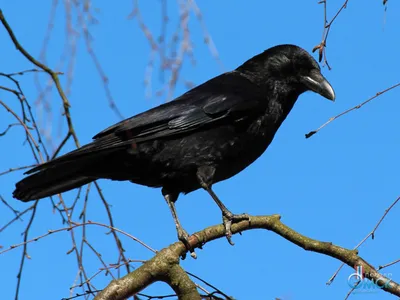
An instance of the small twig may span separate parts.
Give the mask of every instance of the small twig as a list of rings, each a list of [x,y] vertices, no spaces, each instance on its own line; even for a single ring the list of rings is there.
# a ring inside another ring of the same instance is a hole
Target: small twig
[[[384,219],[393,207],[399,202],[400,198],[399,196],[385,211],[384,213],[375,226],[372,231],[365,236],[354,248],[353,250],[354,250],[358,249],[370,236],[373,240],[376,231]],[[328,285],[330,285],[334,280],[344,265],[344,263],[342,263],[339,267],[326,283]],[[382,269],[379,266],[378,270]]]
[[[371,101],[385,93],[400,86],[400,82],[384,90],[377,93],[376,94],[360,104],[357,105],[333,117],[332,117],[326,122],[317,129],[309,132],[310,133],[305,134],[305,138],[309,138],[318,132],[323,128],[333,121],[346,114],[354,110],[356,110],[360,108]]]
[[[57,148],[54,152],[51,159],[53,159],[58,155],[61,150],[65,145],[66,143],[72,135],[70,131],[68,131],[67,134],[61,142]]]
[[[17,220],[21,219],[21,215],[22,216],[28,212],[29,211],[34,209],[35,204],[32,205],[32,206],[28,208],[21,212],[8,222],[2,227],[0,229],[0,234],[3,231],[9,226]]]
[[[0,171],[0,176],[16,171],[26,169],[32,168],[36,166],[37,166],[37,164],[33,164],[33,165],[24,166],[20,167],[10,168],[8,170],[1,172]]]
[[[379,266],[378,269],[379,270],[380,270],[393,265],[398,263],[399,261],[400,263],[400,259],[398,259],[394,261],[386,264],[384,265]]]
[[[17,96],[21,95],[20,94],[19,92],[13,89],[7,87],[1,86],[0,85],[0,89],[1,89],[14,94]]]
[[[22,124],[16,123],[11,123],[13,124],[9,124],[6,129],[2,132],[0,132],[0,136],[2,136],[6,135],[9,130],[13,127],[15,126],[19,126]],[[27,126],[27,128],[31,130],[33,128],[31,128]]]
[[[165,299],[174,297],[178,297],[177,296],[176,294],[162,295],[153,295],[153,296],[141,293],[137,293],[136,295],[138,296],[145,297],[148,299],[146,300],[157,299]]]
[[[213,285],[204,280],[196,275],[187,271],[186,272],[187,274],[192,277],[197,278],[195,279],[199,280],[216,291],[219,294],[225,297],[229,300],[234,300],[233,298],[229,296]]]
[[[321,1],[317,3],[325,5],[324,6],[324,24],[322,36],[322,41],[318,45],[313,48],[312,52],[319,51],[319,62],[321,62],[323,58],[324,60],[324,66],[325,64],[327,66],[330,71],[332,69],[328,63],[326,56],[326,48],[328,36],[331,29],[332,25],[341,12],[346,8],[349,0],[344,1],[343,5],[340,8],[336,13],[329,23],[328,24],[327,17],[327,1],[329,0],[321,0]]]
[[[356,285],[351,288],[345,297],[344,300],[347,300],[353,292],[357,287],[359,283],[356,284]]]
[[[66,298],[62,298],[61,300],[70,300],[75,299],[80,297],[84,297],[89,295],[93,295],[101,291],[101,290],[90,290],[85,291],[85,292],[81,294],[77,293],[76,295]]]
[[[106,74],[93,48],[91,37],[89,30],[84,17],[81,12],[77,10],[78,17],[78,21],[82,29],[85,43],[87,52],[90,56],[103,83],[103,87],[111,109],[116,114],[119,119],[124,119],[123,115],[119,109],[112,95],[111,90],[109,86],[109,79]],[[80,2],[76,2],[78,6]]]
[[[195,0],[189,0],[189,4],[191,4],[191,6],[202,28],[204,42],[209,48],[209,50],[212,55],[219,65],[222,71],[226,70],[225,69],[220,57],[216,46],[210,34],[204,21],[202,13]]]
[[[70,287],[70,290],[72,290],[76,288],[77,287],[81,287],[86,284],[89,284],[92,279],[93,279],[102,272],[102,270],[98,270],[97,272],[93,274],[93,275],[83,282],[79,283],[81,284],[76,284]]]
[[[29,221],[25,229],[23,234],[24,236],[24,241],[22,255],[19,270],[17,276],[17,284],[16,288],[15,299],[17,300],[19,296],[19,292],[21,284],[23,268],[24,264],[26,258],[30,258],[27,252],[27,247],[28,243],[27,243],[29,231],[33,222],[36,212],[38,201],[35,201],[35,202],[32,209],[32,213]]]
[[[157,250],[154,249],[149,246],[137,238],[130,234],[120,229],[104,224],[98,222],[88,221],[85,223],[76,223],[71,221],[71,226],[61,228],[53,230],[48,230],[48,232],[44,234],[23,242],[16,244],[12,245],[6,249],[1,251],[0,250],[0,255],[10,251],[14,249],[39,240],[44,238],[52,234],[64,231],[70,231],[76,228],[88,225],[93,225],[102,227],[106,228],[110,230],[113,230],[126,236],[137,242],[143,246],[147,249],[154,253],[157,253]],[[129,264],[128,260],[127,261]]]
[[[25,70],[17,72],[6,74],[7,75],[11,77],[14,76],[18,76],[16,75],[20,76],[25,75],[27,73],[45,73],[45,71],[44,70],[36,69],[27,69],[29,70]],[[56,72],[56,74],[61,75],[65,74],[62,72]]]
[[[111,231],[113,235],[115,241],[119,252],[119,254],[125,264],[127,272],[129,273],[130,269],[128,261],[124,253],[124,249],[120,240],[117,234],[116,233],[117,230],[114,229],[114,223],[111,211],[109,205],[106,200],[104,196],[100,187],[97,182],[94,182],[97,191],[103,203],[106,210],[109,221]],[[156,250],[151,249],[151,251],[156,252]]]
[[[87,289],[91,291],[91,288],[96,289],[96,288],[90,281],[86,271],[83,265],[83,263],[82,252],[78,249],[76,241],[75,233],[73,224],[74,224],[71,218],[71,214],[68,211],[68,209],[62,197],[60,195],[60,201],[64,209],[68,222],[67,221],[68,226],[68,230],[70,233],[72,244],[72,248],[66,253],[69,254],[73,252],[75,253],[78,265],[79,272],[83,275],[84,281],[83,281],[81,276],[80,278],[82,285],[86,283]]]
[[[24,128],[27,135],[29,136],[30,140],[34,145],[40,157],[40,159],[43,163],[44,160],[41,153],[39,146],[30,132],[29,128],[27,126],[13,110],[7,105],[2,101],[0,99],[0,105],[1,105],[18,120],[19,124]],[[0,12],[1,14],[1,9]]]
[[[0,194],[0,201],[13,212],[16,218],[19,218],[20,212],[12,207],[6,200],[5,202],[5,200]]]

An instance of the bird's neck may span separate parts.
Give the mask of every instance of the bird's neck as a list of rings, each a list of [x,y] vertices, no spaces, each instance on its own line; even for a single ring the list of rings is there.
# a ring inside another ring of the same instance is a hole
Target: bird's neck
[[[298,91],[280,87],[275,85],[274,88],[274,92],[269,91],[268,93],[266,90],[266,95],[272,95],[269,100],[267,109],[265,112],[265,116],[269,119],[269,123],[273,122],[275,129],[279,128],[282,123],[286,118],[292,109],[298,98],[300,94]]]
[[[260,88],[261,92],[267,98],[265,102],[267,105],[265,113],[266,119],[273,118],[268,122],[272,121],[279,127],[290,112],[299,96],[305,91],[300,85],[287,84],[287,83],[262,72],[256,72],[251,68],[244,68],[240,67],[234,71],[237,72],[244,77]]]

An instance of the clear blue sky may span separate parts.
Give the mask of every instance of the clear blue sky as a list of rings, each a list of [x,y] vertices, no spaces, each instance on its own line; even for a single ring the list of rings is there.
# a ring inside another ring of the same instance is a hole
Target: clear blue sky
[[[233,212],[256,214],[281,214],[283,222],[305,235],[352,249],[373,228],[385,210],[399,194],[399,168],[400,89],[389,92],[362,108],[334,122],[307,141],[304,134],[318,127],[330,117],[359,103],[399,81],[400,25],[400,3],[389,0],[387,13],[379,0],[363,3],[350,1],[347,9],[340,15],[332,29],[328,42],[328,59],[332,69],[323,68],[323,73],[335,88],[337,99],[334,104],[312,93],[302,95],[266,153],[252,165],[234,178],[215,185],[215,191]],[[347,278],[354,270],[345,266],[331,286],[325,284],[341,263],[324,255],[307,252],[271,232],[252,231],[234,237],[235,247],[230,246],[224,238],[208,244],[197,252],[198,260],[186,259],[181,266],[238,299],[343,299],[348,291]],[[235,68],[247,59],[271,46],[282,43],[294,43],[310,51],[321,39],[324,8],[315,1],[260,1],[198,1],[204,20],[216,45],[226,71]],[[109,78],[112,95],[126,118],[164,102],[162,97],[146,99],[143,80],[150,49],[136,21],[125,18],[131,11],[131,1],[102,1],[98,15],[100,23],[93,28],[94,47]],[[159,190],[130,184],[102,180],[100,184],[112,208],[116,226],[143,240],[154,248],[161,249],[176,240],[175,226]],[[67,296],[78,271],[74,254],[65,255],[71,247],[70,234],[63,232],[29,245],[30,260],[25,262],[20,299],[60,299]],[[109,107],[99,78],[81,40],[79,46],[70,101],[72,105],[71,111],[81,143],[88,143],[94,134],[119,120]],[[38,57],[47,25],[50,1],[15,1],[3,1],[1,7],[21,42],[34,56]],[[375,267],[400,258],[398,233],[400,208],[395,207],[376,234],[375,240],[368,240],[359,253]],[[180,198],[177,205],[182,224],[191,233],[220,222],[220,212],[208,195],[201,190]],[[185,65],[182,75],[197,85],[222,72],[203,42],[199,23],[192,16],[191,21],[196,66]],[[28,147],[23,145],[22,128],[14,128],[5,136],[0,138],[0,172],[9,168],[34,163]],[[0,256],[2,299],[13,299],[21,248]],[[32,67],[14,48],[4,30],[0,28],[0,71],[6,73],[28,69]],[[30,232],[31,238],[62,226],[59,216],[52,212],[49,199],[40,201],[37,216]],[[116,247],[103,228],[88,228],[89,238],[109,264],[116,262]],[[55,68],[64,45],[64,10],[59,6],[54,35],[50,43],[47,64]],[[160,1],[141,1],[142,15],[150,29],[158,33],[160,26]],[[14,202],[11,195],[15,182],[22,178],[22,171],[0,177],[0,194],[21,211],[27,204]],[[0,245],[6,247],[20,241],[27,218],[0,234]],[[88,206],[89,220],[107,222],[103,206],[94,192]],[[131,240],[121,236],[130,259],[148,259],[152,254]],[[32,105],[38,97],[32,75],[25,75],[22,80],[24,91]],[[84,262],[89,274],[94,274],[100,266],[96,257],[87,250]],[[351,296],[360,299],[394,299],[389,294],[380,291]],[[169,287],[160,283],[151,287],[146,293],[153,294],[170,293]],[[0,132],[13,120],[9,114],[0,108]],[[0,99],[17,109],[17,98],[0,90]],[[169,9],[171,21],[170,35],[177,21],[176,5],[171,0]],[[12,217],[10,211],[0,203],[0,226]],[[396,281],[400,281],[400,264],[384,270]],[[100,274],[94,282],[97,288],[103,288],[111,279]],[[52,97],[54,114],[59,114],[59,99],[55,93]],[[185,86],[179,81],[175,97],[186,91]],[[340,4],[336,2],[334,7],[329,7],[329,17],[335,13]],[[72,202],[76,192],[64,194],[66,201]],[[157,71],[153,77],[153,86],[160,86]],[[57,122],[52,129],[56,138],[59,126]],[[74,147],[71,141],[63,152]]]

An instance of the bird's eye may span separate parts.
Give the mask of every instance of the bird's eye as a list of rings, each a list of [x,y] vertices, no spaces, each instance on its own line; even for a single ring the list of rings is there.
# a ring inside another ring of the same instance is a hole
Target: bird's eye
[[[294,63],[293,63],[295,71],[302,74],[308,74],[311,70],[316,69],[320,69],[320,68],[317,62],[313,61],[313,59],[309,57],[297,57],[294,61]]]
[[[270,73],[275,76],[287,76],[292,73],[294,69],[292,61],[285,55],[278,55],[280,56],[275,56],[269,59],[268,64],[268,68]]]

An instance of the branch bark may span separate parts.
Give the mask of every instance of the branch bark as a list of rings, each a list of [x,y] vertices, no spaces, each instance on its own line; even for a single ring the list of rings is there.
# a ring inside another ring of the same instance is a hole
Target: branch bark
[[[125,299],[137,293],[146,287],[157,281],[162,281],[168,283],[175,292],[180,300],[202,300],[193,281],[191,281],[189,277],[179,264],[180,255],[187,251],[181,242],[177,243],[173,244],[157,253],[153,258],[145,263],[139,268],[123,277],[119,279],[111,281],[111,283],[95,297],[95,300],[112,300]]]

